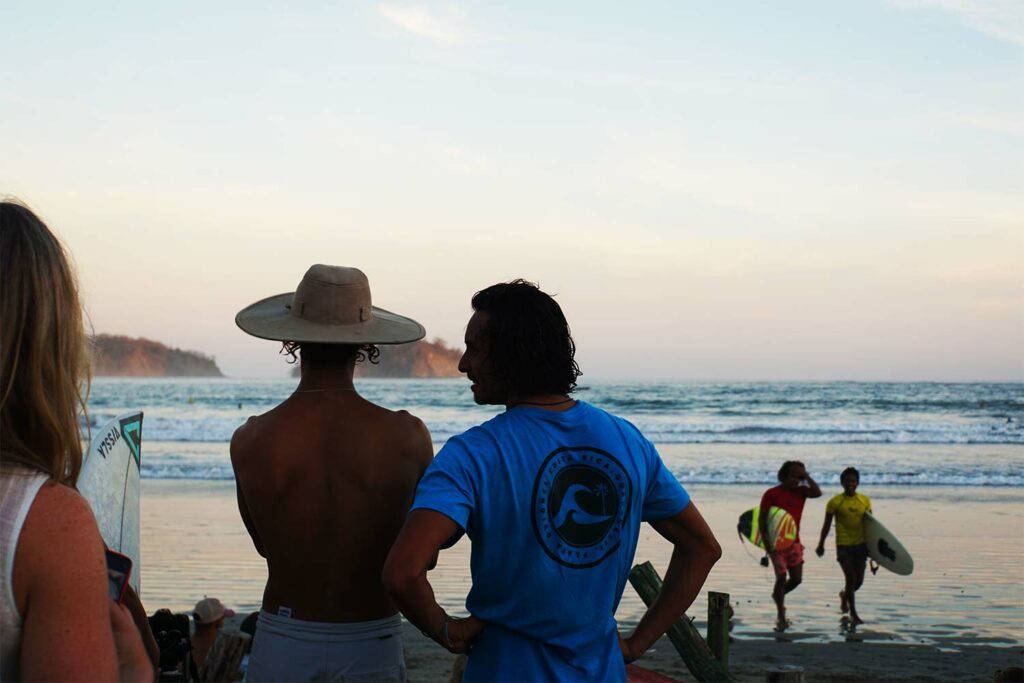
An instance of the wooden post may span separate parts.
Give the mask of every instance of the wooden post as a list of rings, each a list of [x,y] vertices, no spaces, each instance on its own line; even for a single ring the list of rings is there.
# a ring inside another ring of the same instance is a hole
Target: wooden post
[[[724,670],[728,671],[729,659],[729,625],[731,610],[728,594],[717,592],[708,592],[708,610],[707,641],[709,648]]]
[[[804,668],[794,665],[783,665],[770,669],[766,670],[766,683],[804,683]]]
[[[700,634],[684,615],[667,632],[668,637],[682,658],[690,672],[699,683],[729,683],[735,680],[715,657]],[[645,604],[650,606],[662,588],[661,578],[649,561],[634,567],[629,576],[630,582]]]
[[[228,632],[222,629],[218,633],[216,638],[207,655],[202,668],[199,672],[199,680],[204,682],[231,683],[237,679],[240,666],[248,643],[250,638],[249,634],[240,632]]]

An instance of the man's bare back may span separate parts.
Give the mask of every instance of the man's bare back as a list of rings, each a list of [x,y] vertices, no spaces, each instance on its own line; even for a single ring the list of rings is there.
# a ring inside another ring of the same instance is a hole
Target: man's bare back
[[[303,391],[308,379],[305,373],[298,391],[270,412],[251,418],[233,434],[231,456],[236,478],[240,512],[258,551],[268,560],[269,576],[263,599],[263,610],[304,620],[322,622],[351,622],[378,619],[397,614],[397,609],[381,585],[381,573],[386,556],[408,513],[417,483],[432,458],[431,438],[423,422],[404,411],[393,412],[368,402],[353,390]]]

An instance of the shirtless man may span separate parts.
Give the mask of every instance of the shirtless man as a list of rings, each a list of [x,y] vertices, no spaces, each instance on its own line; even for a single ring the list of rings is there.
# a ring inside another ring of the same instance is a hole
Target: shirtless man
[[[240,513],[258,552],[267,560],[269,573],[247,674],[247,681],[302,681],[356,678],[384,681],[406,680],[398,610],[379,580],[384,562],[411,505],[416,485],[432,458],[431,438],[422,421],[404,411],[392,412],[360,397],[353,385],[354,366],[359,360],[377,358],[376,344],[395,344],[420,340],[426,332],[417,322],[372,306],[368,281],[358,269],[315,265],[308,270],[296,292],[268,298],[246,307],[235,318],[240,329],[255,336],[285,342],[284,351],[301,356],[301,380],[295,392],[271,411],[250,419],[232,436],[231,451]]]

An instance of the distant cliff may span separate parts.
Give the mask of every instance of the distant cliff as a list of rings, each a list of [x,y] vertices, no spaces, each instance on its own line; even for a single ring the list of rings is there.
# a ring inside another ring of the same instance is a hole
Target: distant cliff
[[[360,377],[399,378],[440,378],[461,376],[458,370],[458,363],[462,353],[461,349],[448,347],[443,340],[435,338],[432,342],[423,341],[407,344],[378,346],[380,353],[377,365],[365,361],[356,365],[355,376]],[[298,376],[300,368],[296,365],[292,371],[292,376]]]
[[[113,335],[102,334],[92,337],[92,373],[96,376],[161,377],[223,377],[213,357],[197,352],[168,347],[162,343],[145,339]]]
[[[356,376],[369,377],[436,378],[459,377],[458,363],[462,353],[460,349],[448,347],[441,339],[435,338],[432,342],[422,341],[410,344],[379,346],[380,354],[377,365],[365,362],[356,365]]]

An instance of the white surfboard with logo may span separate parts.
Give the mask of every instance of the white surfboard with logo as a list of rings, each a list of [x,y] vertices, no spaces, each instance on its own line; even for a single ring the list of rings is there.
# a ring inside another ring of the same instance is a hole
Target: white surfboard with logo
[[[865,537],[869,556],[881,566],[899,575],[909,575],[913,572],[914,566],[913,558],[900,541],[880,522],[870,513],[865,513],[863,519]]]
[[[108,547],[131,558],[133,566],[129,582],[140,596],[140,468],[143,412],[125,413],[108,422],[95,432],[84,459],[77,486],[80,493],[90,502],[102,536]]]

